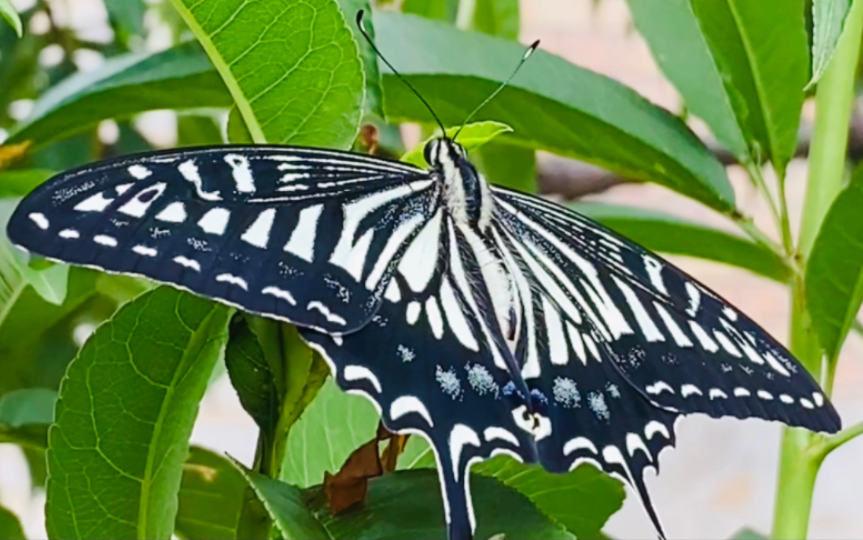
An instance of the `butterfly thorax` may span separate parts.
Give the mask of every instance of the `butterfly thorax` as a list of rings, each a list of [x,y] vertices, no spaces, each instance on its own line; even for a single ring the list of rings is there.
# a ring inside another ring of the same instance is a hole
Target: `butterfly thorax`
[[[482,235],[487,232],[491,222],[493,199],[486,182],[466,156],[466,152],[462,146],[448,139],[435,139],[426,146],[425,151],[427,161],[442,180],[444,187],[444,199],[448,212],[456,222],[468,225]]]
[[[449,215],[459,228],[472,250],[483,281],[487,286],[495,318],[502,333],[513,350],[515,346],[517,321],[519,310],[517,306],[513,279],[495,243],[491,231],[494,200],[487,182],[468,159],[462,146],[448,139],[435,139],[425,147],[425,157],[443,183],[443,202]]]

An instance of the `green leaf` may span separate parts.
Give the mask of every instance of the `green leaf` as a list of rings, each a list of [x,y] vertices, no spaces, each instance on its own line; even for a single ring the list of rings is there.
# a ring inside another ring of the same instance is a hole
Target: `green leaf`
[[[626,493],[621,483],[591,466],[585,464],[566,474],[552,474],[536,465],[524,465],[504,456],[498,456],[472,466],[472,473],[492,477],[525,496],[545,515],[557,522],[579,538],[598,538],[602,527],[612,514],[621,508]],[[427,442],[419,437],[411,437],[399,461],[399,469],[415,469],[432,468],[436,466],[433,454]],[[475,497],[478,492],[474,489]]]
[[[65,298],[67,292],[68,276],[70,267],[64,264],[54,264],[44,269],[36,270],[24,265],[21,269],[26,280],[41,297],[50,303],[56,305],[61,305]]]
[[[233,324],[225,356],[225,362],[229,376],[244,409],[249,414],[264,433],[272,437],[279,414],[279,394],[276,388],[274,376],[266,359],[257,338],[245,321],[241,319]]]
[[[5,394],[0,397],[0,442],[11,442],[35,449],[45,449],[47,445],[47,437],[48,427],[53,420],[54,408],[58,392],[43,388],[29,388],[16,390]]]
[[[458,12],[459,0],[404,0],[402,4],[402,12],[422,16],[426,18],[454,23]]]
[[[473,466],[472,471],[478,474],[492,477],[523,494],[544,514],[551,518],[579,538],[597,538],[606,521],[621,508],[625,497],[625,490],[621,483],[592,466],[585,464],[566,474],[552,474],[536,465],[527,466],[506,456],[498,456]]]
[[[197,44],[191,41],[164,52],[149,55],[133,54],[107,60],[99,70],[75,74],[53,87],[39,98],[30,117],[12,130],[8,142],[13,143],[31,140],[37,146],[65,137],[107,118],[125,118],[140,112],[156,109],[187,109],[205,107],[226,107],[231,103],[229,94],[213,70],[212,66]]]
[[[147,7],[143,0],[105,0],[105,7],[108,13],[112,27],[119,33],[124,41],[128,41],[129,37],[135,35],[139,36],[143,35],[145,30],[144,23],[144,19]]]
[[[650,103],[628,88],[610,79],[580,68],[544,51],[536,51],[508,87],[478,113],[477,121],[493,119],[510,125],[514,131],[508,138],[511,142],[591,162],[628,177],[658,182],[725,213],[734,208],[734,195],[722,166],[682,121]],[[519,43],[477,33],[463,32],[444,24],[414,16],[380,12],[375,18],[380,47],[390,55],[390,60],[429,102],[444,122],[457,125],[504,80],[525,52]],[[393,76],[384,74],[385,104],[389,117],[426,122],[431,120],[430,115],[405,86]]]
[[[46,169],[26,169],[22,170],[10,170],[0,172],[0,198],[17,198],[26,195],[36,187],[54,174],[54,172]]]
[[[529,193],[536,193],[536,152],[532,149],[495,141],[478,149],[473,155],[473,161],[482,172],[487,180],[495,184]],[[499,141],[506,141],[505,136]]]
[[[281,478],[291,484],[304,488],[322,483],[325,471],[336,473],[354,450],[375,437],[379,419],[375,408],[366,398],[342,392],[330,377],[322,386],[317,396],[290,430]]]
[[[177,147],[192,146],[197,146],[218,145],[223,144],[223,137],[219,126],[215,117],[210,115],[188,114],[178,115],[177,136]]]
[[[173,4],[202,45],[225,83],[255,142],[349,148],[358,130],[363,96],[363,69],[353,37],[335,0],[248,2],[244,0],[171,0]]]
[[[384,119],[383,106],[382,81],[378,65],[377,55],[368,41],[364,38],[355,22],[356,14],[361,10],[365,12],[364,22],[365,28],[371,38],[375,39],[374,23],[371,18],[371,2],[367,0],[337,0],[344,14],[348,27],[352,33],[358,49],[363,68],[365,84],[365,92],[363,104],[364,122],[373,119]]]
[[[851,8],[852,0],[812,0],[813,33],[812,48],[812,75],[807,88],[815,85],[824,73],[829,63],[844,27],[846,17]]]
[[[253,353],[257,355],[257,363],[264,362],[271,375],[272,390],[275,394],[277,408],[275,417],[262,415],[269,420],[270,432],[262,426],[263,433],[267,436],[268,446],[273,448],[273,455],[265,455],[268,462],[263,471],[274,477],[278,477],[284,462],[285,451],[289,444],[288,434],[309,405],[314,400],[329,374],[329,369],[324,360],[310,349],[300,337],[295,326],[261,317],[248,316],[247,321],[259,344],[259,349],[253,349]]]
[[[465,125],[458,137],[457,142],[468,151],[476,149],[504,133],[511,132],[512,128],[504,123],[493,121],[485,121]],[[428,138],[402,156],[401,160],[423,168],[428,167],[424,157],[424,147],[432,140],[441,137],[439,130],[433,136]],[[447,137],[453,138],[459,130],[459,126],[445,130]]]
[[[666,213],[634,207],[593,203],[578,203],[570,206],[576,211],[607,226],[627,238],[653,251],[694,257],[733,265],[780,282],[787,282],[792,273],[783,260],[771,251],[740,236],[692,222]]]
[[[30,268],[23,260],[25,256],[18,249],[14,248],[4,234],[0,238],[0,325],[6,317],[8,311],[22,293],[25,288],[29,286],[38,294],[47,301],[56,305],[62,304],[66,295],[69,266],[63,265],[53,265],[41,270]],[[0,230],[5,231],[7,222],[15,205],[11,200],[1,200],[0,205]]]
[[[0,506],[0,538],[7,540],[22,540],[26,539],[23,529],[17,516],[9,510],[4,507]]]
[[[519,0],[475,0],[474,14],[472,28],[484,33],[503,37],[514,40],[518,39],[519,29]]]
[[[56,411],[56,420],[49,433],[48,463],[49,473],[46,509],[47,527],[51,538],[169,538],[173,532],[183,465],[188,453],[188,440],[210,373],[222,354],[227,338],[227,325],[231,309],[168,287],[160,287],[123,306],[109,321],[98,328],[73,361],[62,384]]]
[[[0,14],[12,27],[19,38],[23,35],[23,27],[20,18],[9,0],[0,0]]]
[[[334,539],[360,539],[364,540],[395,539],[411,540],[446,537],[444,514],[437,474],[432,470],[397,471],[370,481],[365,503],[362,507],[348,511],[335,518],[327,510],[320,489],[310,490],[308,503],[324,527]],[[492,478],[480,475],[471,475],[470,483],[477,525],[475,539],[486,539],[502,533],[505,538],[522,539],[566,539],[575,537],[559,525],[545,516],[523,495]]]
[[[18,289],[6,304],[0,303],[0,362],[3,366],[3,375],[0,379],[0,395],[21,388],[43,387],[51,389],[57,388],[67,366],[78,350],[78,345],[74,340],[73,331],[82,324],[97,324],[112,313],[116,306],[112,300],[98,294],[95,286],[98,273],[94,271],[80,268],[72,268],[69,273],[68,293],[63,304],[58,306],[49,303],[39,296],[31,286]],[[0,281],[0,298],[3,294],[4,285]],[[0,267],[4,258],[0,256]],[[7,277],[0,271],[0,276]]]
[[[244,492],[247,484],[245,478],[229,460],[215,453],[202,448],[193,446],[183,466],[183,473],[179,496],[179,503],[176,521],[176,534],[183,538],[194,539],[236,539],[237,524],[242,508]]]
[[[252,137],[239,111],[236,106],[230,108],[227,126],[227,137],[229,143],[236,144],[252,144],[253,142]]]
[[[279,530],[284,539],[328,539],[332,537],[315,516],[304,504],[301,491],[295,487],[247,469],[235,461],[235,465],[252,488]]]
[[[793,155],[808,72],[807,39],[803,21],[805,0],[628,0],[635,24],[646,39],[662,71],[681,93],[689,110],[708,124],[716,137],[742,161],[754,163],[769,158],[782,177],[787,163]]]
[[[745,527],[734,534],[730,538],[730,540],[767,540],[769,537],[749,527]]]
[[[835,359],[838,354],[863,300],[863,222],[860,218],[860,211],[863,206],[863,168],[858,167],[854,172],[850,183],[836,198],[827,213],[815,241],[805,272],[805,290],[813,326],[818,336],[820,344],[828,358]]]
[[[29,424],[42,424],[47,425],[52,423],[54,416],[54,409],[57,398],[57,392],[46,388],[28,388],[10,392],[0,397],[0,423],[12,427],[18,427]]]

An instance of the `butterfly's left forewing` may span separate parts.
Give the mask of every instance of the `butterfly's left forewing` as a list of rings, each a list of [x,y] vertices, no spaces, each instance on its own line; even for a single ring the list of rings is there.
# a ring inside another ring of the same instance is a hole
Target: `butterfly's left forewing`
[[[17,245],[53,259],[95,267],[112,272],[136,274],[175,285],[253,312],[333,333],[349,332],[363,326],[373,316],[402,248],[425,223],[438,203],[435,182],[425,171],[400,163],[349,153],[289,147],[232,147],[228,146],[171,151],[126,157],[70,171],[44,183],[20,203],[7,228],[11,240]]]

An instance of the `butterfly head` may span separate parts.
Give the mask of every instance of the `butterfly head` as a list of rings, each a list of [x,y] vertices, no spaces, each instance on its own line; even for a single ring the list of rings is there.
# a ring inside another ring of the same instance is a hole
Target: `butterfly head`
[[[463,146],[448,138],[441,137],[433,139],[427,143],[424,149],[424,157],[427,163],[434,169],[443,169],[448,164],[459,164],[467,161],[467,153]]]

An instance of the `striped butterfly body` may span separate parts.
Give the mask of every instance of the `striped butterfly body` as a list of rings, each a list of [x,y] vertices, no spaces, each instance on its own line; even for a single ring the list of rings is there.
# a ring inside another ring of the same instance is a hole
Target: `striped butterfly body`
[[[422,434],[435,450],[450,538],[470,538],[475,527],[469,488],[469,468],[477,460],[500,453],[562,473],[586,461],[632,484],[659,532],[663,534],[642,479],[645,468],[656,467],[660,450],[675,443],[674,420],[687,413],[762,418],[832,433],[841,427],[838,415],[809,375],[778,342],[718,296],[654,254],[572,211],[535,197],[488,185],[453,140],[437,139],[425,148],[430,170],[352,153],[288,147],[215,147],[148,154],[101,163],[62,174],[39,187],[19,205],[7,230],[13,243],[52,259],[152,278],[249,311],[298,325],[303,338],[326,358],[340,387],[374,401],[389,430]]]

